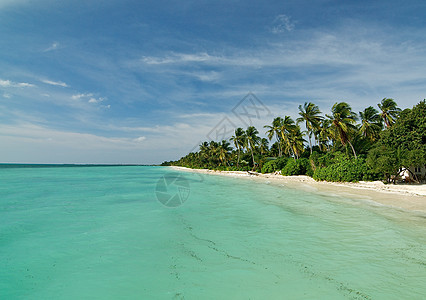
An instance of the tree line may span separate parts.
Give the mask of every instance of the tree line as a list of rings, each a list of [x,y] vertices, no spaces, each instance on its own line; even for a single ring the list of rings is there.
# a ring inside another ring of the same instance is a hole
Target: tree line
[[[289,116],[274,118],[270,124],[264,126],[266,138],[260,137],[258,129],[253,126],[246,128],[236,128],[232,137],[228,140],[203,142],[198,152],[190,153],[177,161],[166,162],[162,165],[169,165],[224,170],[251,170],[265,173],[281,171],[282,175],[297,175],[304,174],[312,176],[318,180],[343,181],[352,181],[384,179],[388,181],[396,177],[403,167],[424,166],[426,161],[426,107],[425,99],[411,109],[401,110],[393,98],[384,98],[376,107],[370,106],[357,114],[347,102],[336,102],[328,113],[324,115],[316,104],[309,102],[299,105],[298,117],[294,120]],[[301,125],[307,129],[302,131]]]

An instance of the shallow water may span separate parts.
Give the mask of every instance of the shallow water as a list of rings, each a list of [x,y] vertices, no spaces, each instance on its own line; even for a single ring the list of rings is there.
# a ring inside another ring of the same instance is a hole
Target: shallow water
[[[117,166],[105,167],[0,168],[0,299],[272,299],[424,299],[426,295],[426,220],[424,216],[333,195],[327,195],[264,183],[245,178],[234,178],[174,172],[166,193],[179,196],[184,204],[175,208],[166,207],[156,199],[166,192],[158,185],[171,170],[160,167]],[[186,183],[185,189],[173,184],[173,178],[180,175]]]

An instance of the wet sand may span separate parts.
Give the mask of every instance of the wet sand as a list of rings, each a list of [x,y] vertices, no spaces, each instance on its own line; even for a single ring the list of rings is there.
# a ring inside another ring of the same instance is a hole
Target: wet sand
[[[172,166],[175,170],[214,175],[238,177],[245,177],[270,184],[280,184],[288,187],[302,189],[308,191],[346,196],[360,200],[401,209],[426,213],[426,184],[385,184],[379,181],[369,182],[347,183],[323,182],[318,182],[308,176],[286,176],[271,174],[262,174],[239,171],[216,171],[204,169],[192,169]]]

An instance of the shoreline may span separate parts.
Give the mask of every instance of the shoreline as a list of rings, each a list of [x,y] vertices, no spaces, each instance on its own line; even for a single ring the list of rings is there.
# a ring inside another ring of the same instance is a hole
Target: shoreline
[[[279,184],[292,188],[300,189],[312,192],[323,193],[331,193],[336,195],[349,197],[372,204],[381,205],[404,210],[426,214],[426,184],[414,184],[410,185],[406,184],[387,185],[379,181],[351,183],[352,182],[336,182],[316,181],[312,178],[306,175],[292,176],[286,176],[271,174],[266,174],[256,173],[256,175],[243,171],[217,171],[205,169],[192,169],[184,167],[170,166],[174,170],[213,175],[250,178],[261,182]]]

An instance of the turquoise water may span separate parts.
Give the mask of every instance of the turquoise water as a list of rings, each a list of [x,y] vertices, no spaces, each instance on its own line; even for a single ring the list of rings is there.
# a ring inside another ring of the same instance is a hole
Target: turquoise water
[[[0,168],[0,299],[426,299],[426,216],[369,204],[333,195],[323,195],[291,188],[258,182],[248,178],[235,178],[182,173],[190,188],[181,194],[184,205],[170,209],[157,200],[158,183],[171,170],[160,167],[117,166],[105,167]],[[183,192],[171,183],[167,188],[170,195]]]

